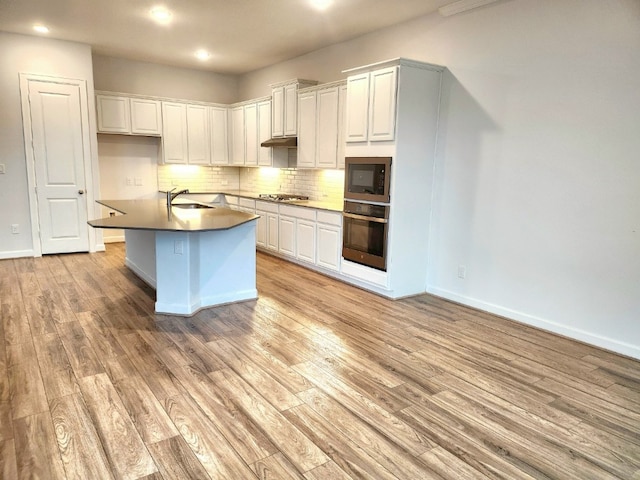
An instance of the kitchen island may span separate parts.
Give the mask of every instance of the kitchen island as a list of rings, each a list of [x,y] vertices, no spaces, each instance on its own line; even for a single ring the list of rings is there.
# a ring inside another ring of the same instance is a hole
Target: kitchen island
[[[255,233],[258,216],[221,207],[191,202],[186,205],[177,202],[167,209],[166,200],[98,200],[99,203],[122,214],[89,221],[89,225],[96,228],[124,229],[126,245],[126,266],[156,290],[155,313],[191,316],[202,308],[257,298]]]

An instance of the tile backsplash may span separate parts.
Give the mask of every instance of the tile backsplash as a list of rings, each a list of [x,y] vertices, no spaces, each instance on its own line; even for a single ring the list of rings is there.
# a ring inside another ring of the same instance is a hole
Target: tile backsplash
[[[341,201],[343,196],[344,170],[319,170],[288,168],[281,169],[273,168],[196,166],[172,165],[158,165],[158,190],[167,190],[175,187],[180,188],[187,188],[193,191],[208,192],[208,191],[241,190],[256,193],[287,193],[308,195],[311,200],[320,200]]]

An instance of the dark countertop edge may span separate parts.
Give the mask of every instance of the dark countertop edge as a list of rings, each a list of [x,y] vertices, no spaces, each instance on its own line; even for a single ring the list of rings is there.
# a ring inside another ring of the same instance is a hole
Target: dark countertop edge
[[[339,213],[343,211],[342,205],[344,201],[340,201],[340,207],[337,206],[338,202],[327,202],[320,200],[296,201],[277,201],[259,197],[259,194],[246,191],[235,191],[193,192],[190,191],[187,195],[227,195],[282,205],[287,205],[298,206],[308,208],[319,209]],[[167,193],[164,191],[158,191],[161,193]]]

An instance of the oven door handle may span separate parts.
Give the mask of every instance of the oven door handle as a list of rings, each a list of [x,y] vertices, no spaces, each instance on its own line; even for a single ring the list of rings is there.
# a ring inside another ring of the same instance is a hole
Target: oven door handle
[[[385,224],[388,223],[388,219],[375,217],[366,216],[343,212],[343,216],[349,218],[360,220],[368,221]]]

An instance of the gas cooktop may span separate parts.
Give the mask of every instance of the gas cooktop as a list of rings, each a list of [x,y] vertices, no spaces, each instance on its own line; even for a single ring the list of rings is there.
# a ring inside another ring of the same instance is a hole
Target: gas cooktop
[[[309,198],[308,196],[295,194],[285,194],[279,193],[277,194],[259,194],[259,198],[264,199],[275,201],[283,202],[290,201],[295,201],[308,200]]]

